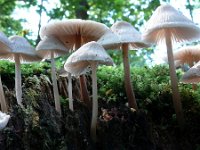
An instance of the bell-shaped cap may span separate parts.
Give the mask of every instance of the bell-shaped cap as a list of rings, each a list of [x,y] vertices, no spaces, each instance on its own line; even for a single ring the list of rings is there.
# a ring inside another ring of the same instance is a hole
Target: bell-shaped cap
[[[45,37],[40,41],[36,47],[36,53],[41,57],[45,59],[50,59],[51,57],[51,53],[53,50],[54,54],[54,58],[59,57],[59,56],[67,54],[68,50],[69,50],[70,46],[68,48],[64,46],[61,42],[54,37],[52,36],[48,36],[50,37]]]
[[[104,49],[118,49],[120,47],[121,43],[119,37],[110,30],[109,30],[102,36],[101,37],[97,42],[98,43],[104,47]]]
[[[123,21],[119,21],[115,23],[111,26],[111,30],[119,37],[121,44],[126,43],[128,43],[131,49],[134,48],[132,49],[137,49],[147,47],[149,47],[149,45],[148,45],[142,41],[141,37],[141,33],[134,28],[130,23]]]
[[[0,55],[0,58],[3,59],[7,59],[11,61],[14,61],[15,57],[15,55],[18,55],[20,60],[20,62],[29,62],[40,61],[41,59],[36,53],[35,48],[31,46],[29,42],[23,37],[15,35],[14,36],[10,36],[9,39],[10,40],[12,44],[12,48],[11,52],[4,55]]]
[[[84,43],[91,41],[95,41],[99,39],[109,28],[105,25],[94,21],[77,19],[71,19],[67,20],[59,21],[54,21],[49,23],[41,28],[40,33],[40,35],[42,39],[46,36],[48,36],[52,35],[59,39],[64,45],[67,44],[73,45],[76,41],[76,36],[80,36],[82,40],[83,44]]]
[[[7,115],[7,114],[0,111],[0,130],[1,130],[6,127],[7,124],[10,118],[10,115]]]
[[[200,38],[200,29],[190,20],[186,17],[180,12],[175,9],[175,8],[168,4],[166,4],[158,7],[153,14],[146,24],[145,29],[143,33],[143,38],[146,42],[151,43],[156,43],[160,42],[164,40],[167,32],[170,36],[173,41],[178,42],[196,40]]]
[[[200,45],[195,45],[197,46],[188,46],[181,48],[177,51],[174,52],[174,59],[175,61],[179,60],[181,64],[185,64],[185,63],[193,66],[193,64],[198,62],[200,59]]]
[[[196,64],[187,71],[182,77],[181,82],[186,83],[199,83],[200,81],[200,62],[199,62]]]
[[[103,47],[96,42],[93,41],[86,44],[85,44],[76,51],[69,56],[64,66],[65,70],[68,72],[72,73],[73,75],[77,75],[85,73],[86,69],[87,70],[91,63],[94,63],[106,65],[113,65],[113,61],[112,59],[107,53]]]
[[[10,52],[12,48],[12,44],[11,43],[7,37],[3,32],[0,32],[0,54],[9,53]]]

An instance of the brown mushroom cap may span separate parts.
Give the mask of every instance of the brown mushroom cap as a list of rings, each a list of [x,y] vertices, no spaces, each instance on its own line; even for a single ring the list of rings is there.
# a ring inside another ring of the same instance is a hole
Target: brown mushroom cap
[[[157,43],[165,39],[165,31],[166,29],[169,34],[170,32],[171,38],[172,40],[178,42],[195,40],[200,38],[200,29],[190,20],[182,14],[182,13],[178,11],[170,5],[168,4],[164,4],[166,5],[162,5],[157,8],[149,20],[146,24],[144,34],[143,32],[143,37],[147,43]]]
[[[130,44],[130,49],[136,49],[140,48],[149,47],[149,45],[148,45],[142,41],[141,37],[141,33],[136,30],[130,23],[123,21],[119,21],[115,23],[111,26],[111,30],[119,37],[121,44],[126,43]]]
[[[74,19],[70,19],[68,20],[60,21],[56,21],[49,23],[41,28],[40,35],[42,39],[46,36],[48,36],[53,35],[65,44],[71,43],[74,44],[76,39],[76,36],[81,36],[83,42],[95,41],[99,39],[109,28],[105,25],[104,24],[89,20]]]
[[[181,48],[177,51],[174,52],[174,59],[175,61],[179,61],[179,64],[183,64],[185,63],[191,65],[189,64],[193,64],[196,63],[200,61],[200,45],[195,45],[197,46],[188,46]]]
[[[86,44],[81,47],[76,51],[69,56],[64,66],[64,67],[66,71],[71,73],[75,75],[77,75],[81,74],[86,71],[87,67],[90,66],[90,63],[95,62],[96,62],[99,64],[109,65],[113,65],[113,63],[112,58],[108,55],[103,47],[96,42],[93,41]]]
[[[36,53],[35,48],[33,48],[30,44],[25,38],[20,36],[15,35],[10,37],[9,36],[9,40],[10,40],[12,44],[12,48],[11,52],[4,55],[1,55],[0,58],[5,59],[7,59],[11,61],[14,61],[14,55],[18,54],[19,56],[20,62],[27,62],[40,61],[41,59]]]
[[[48,36],[50,37],[44,37],[43,40],[40,41],[36,47],[36,51],[38,55],[42,57],[42,58],[49,59],[51,58],[51,53],[53,50],[54,54],[54,58],[59,57],[59,56],[67,54],[69,47],[70,49],[70,44],[68,48],[67,48],[58,40],[54,37],[52,36]]]
[[[3,32],[0,32],[0,53],[2,54],[10,52],[12,48],[12,44],[11,43],[7,37]]]
[[[186,83],[199,83],[200,81],[200,62],[199,62],[196,64],[185,73],[182,77],[181,82]]]

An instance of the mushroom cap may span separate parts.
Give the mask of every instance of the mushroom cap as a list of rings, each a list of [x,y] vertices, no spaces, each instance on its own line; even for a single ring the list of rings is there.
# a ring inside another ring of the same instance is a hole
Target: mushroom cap
[[[123,21],[119,21],[115,23],[111,26],[111,30],[119,37],[121,44],[128,43],[130,47],[130,49],[137,49],[147,47],[149,47],[149,45],[143,42],[141,37],[141,33],[134,28],[130,23]]]
[[[7,115],[7,114],[0,111],[0,130],[1,130],[6,127],[7,124],[10,118],[10,115]]]
[[[177,51],[174,52],[174,60],[178,61],[179,59],[179,63],[182,64],[186,63],[189,64],[193,64],[195,62],[199,62],[200,60],[200,45],[195,45],[197,46],[188,46],[181,48]]]
[[[63,68],[62,68],[58,71],[59,75],[59,76],[63,77],[67,77],[69,73]]]
[[[3,32],[0,32],[0,52],[1,54],[8,53],[10,52],[12,48],[12,44],[11,43],[7,37]]]
[[[104,47],[104,49],[118,49],[120,47],[121,43],[119,37],[114,33],[110,30],[109,30],[102,36],[101,37],[97,42],[98,43]]]
[[[12,44],[12,48],[11,52],[3,55],[0,55],[0,58],[3,59],[7,59],[11,61],[14,61],[15,59],[15,55],[19,55],[20,62],[27,62],[40,61],[41,59],[36,53],[35,48],[33,48],[30,44],[25,38],[20,36],[15,35],[10,37],[9,36],[9,40],[10,40]]]
[[[58,57],[62,55],[65,55],[68,51],[70,47],[70,46],[67,48],[58,40],[54,37],[52,36],[48,36],[50,37],[44,37],[43,40],[40,41],[36,47],[36,53],[40,56],[45,59],[50,59],[51,57],[51,53],[53,50],[54,54],[54,58]]]
[[[95,41],[99,39],[109,28],[105,25],[104,24],[89,20],[73,19],[68,19],[70,20],[58,21],[54,21],[49,23],[45,26],[42,27],[40,31],[40,35],[42,39],[46,36],[52,35],[59,39],[59,40],[63,42],[63,44],[69,44],[69,43],[73,45],[75,43],[76,37],[77,36],[81,36],[82,39],[84,43],[91,41]]]
[[[86,72],[91,63],[95,63],[94,62],[98,64],[109,65],[113,65],[113,61],[112,59],[107,53],[103,47],[96,42],[93,41],[86,44],[85,44],[79,48],[79,49],[69,56],[65,64],[64,65],[65,70],[68,72],[72,73],[73,75],[77,75],[82,74]]]
[[[200,62],[199,62],[196,64],[187,71],[182,77],[181,82],[186,83],[199,83],[200,81]]]
[[[168,4],[167,4],[159,6],[157,9],[156,9],[151,17],[146,24],[145,29],[145,31],[143,33],[143,38],[146,42],[151,43],[157,43],[164,40],[165,38],[165,32],[166,32],[170,33],[171,37],[172,40],[176,42],[189,41],[194,40],[198,40],[196,39],[200,38],[200,29],[190,20],[186,17],[180,12],[175,9],[175,8]]]

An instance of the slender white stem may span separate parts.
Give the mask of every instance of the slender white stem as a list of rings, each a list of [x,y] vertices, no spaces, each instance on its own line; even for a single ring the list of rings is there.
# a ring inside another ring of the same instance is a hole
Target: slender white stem
[[[21,66],[20,61],[19,54],[15,54],[14,59],[15,57],[15,86],[16,94],[17,102],[21,107],[22,105],[22,88],[21,83],[22,85],[21,80],[21,73],[20,64]]]
[[[93,98],[92,113],[91,129],[90,131],[91,137],[93,140],[94,141],[96,142],[96,127],[97,123],[98,111],[98,105],[97,90],[97,77],[96,75],[97,63],[93,63],[91,64],[92,72],[92,92]]]
[[[181,98],[180,100],[180,95],[178,87],[178,81],[177,77],[174,63],[174,59],[172,49],[172,45],[170,32],[165,31],[167,32],[165,32],[166,42],[168,58],[170,73],[171,82],[172,90],[173,102],[176,114],[177,119],[180,126],[183,127],[184,121],[183,113],[182,109]]]
[[[69,109],[72,111],[74,111],[73,107],[73,103],[72,92],[72,80],[71,73],[68,73],[68,89],[69,103]]]
[[[56,69],[54,57],[54,53],[52,50],[51,55],[51,72],[52,78],[53,88],[54,96],[55,104],[56,112],[57,110],[60,115],[61,115],[61,109],[59,95],[57,82],[56,77]]]
[[[8,112],[8,108],[7,107],[4,93],[3,88],[2,82],[1,79],[1,75],[0,78],[0,101],[2,113],[3,111],[4,113]]]

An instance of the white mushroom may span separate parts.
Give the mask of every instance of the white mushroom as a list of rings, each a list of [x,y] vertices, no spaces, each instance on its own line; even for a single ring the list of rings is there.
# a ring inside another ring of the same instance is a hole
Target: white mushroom
[[[106,65],[113,65],[113,62],[111,58],[106,52],[103,47],[96,42],[92,41],[84,45],[77,50],[77,51],[70,55],[66,62],[64,66],[65,70],[72,73],[73,74],[77,74],[77,73],[81,74],[82,73],[90,66],[92,70],[92,84],[93,102],[92,113],[91,132],[91,136],[94,141],[96,141],[96,128],[98,113],[98,107],[97,88],[97,79],[96,74],[97,66],[101,64]],[[74,68],[75,65],[75,70]]]
[[[129,23],[124,21],[120,21],[115,23],[114,23],[111,28],[111,29],[119,38],[119,40],[122,45],[121,47],[122,51],[123,58],[124,72],[124,78],[126,93],[128,100],[129,107],[133,108],[137,110],[138,108],[133,88],[131,81],[130,72],[130,68],[128,50],[131,49],[135,49],[142,48],[150,46],[148,45],[142,41],[140,32],[139,32]]]
[[[14,61],[15,63],[15,87],[16,93],[17,103],[22,106],[22,95],[21,78],[21,71],[20,67],[21,63],[26,62],[40,61],[42,59],[36,54],[35,50],[29,43],[25,38],[20,36],[15,35],[10,37],[9,38],[10,42],[11,40],[12,46],[12,50],[10,53],[0,56],[0,58],[9,59],[7,60]]]
[[[58,88],[56,77],[56,69],[54,57],[55,58],[59,56],[64,55],[68,52],[69,49],[68,49],[58,40],[54,37],[53,36],[49,36],[49,37],[42,38],[44,39],[37,44],[36,49],[38,55],[45,59],[51,59],[51,71],[53,86],[54,97],[55,103],[55,107],[56,109],[59,113],[61,116],[61,111],[60,100]]]
[[[173,97],[173,101],[175,109],[177,119],[180,126],[183,127],[184,121],[183,113],[182,108],[179,91],[178,90],[178,80],[176,75],[174,62],[174,58],[172,50],[172,42],[180,42],[187,41],[196,40],[200,38],[200,30],[192,21],[185,17],[185,16],[170,5],[169,4],[165,4],[158,7],[153,14],[149,20],[146,24],[144,34],[143,32],[143,37],[146,42],[153,43],[153,44],[161,42],[165,42],[167,49],[169,66],[170,70],[170,74],[172,87]]]
[[[0,55],[3,55],[10,52],[12,48],[11,43],[9,40],[3,32],[0,32]],[[4,93],[3,88],[3,86],[1,80],[1,75],[0,77],[0,100],[1,110],[4,112],[8,112],[8,110],[6,102]]]

